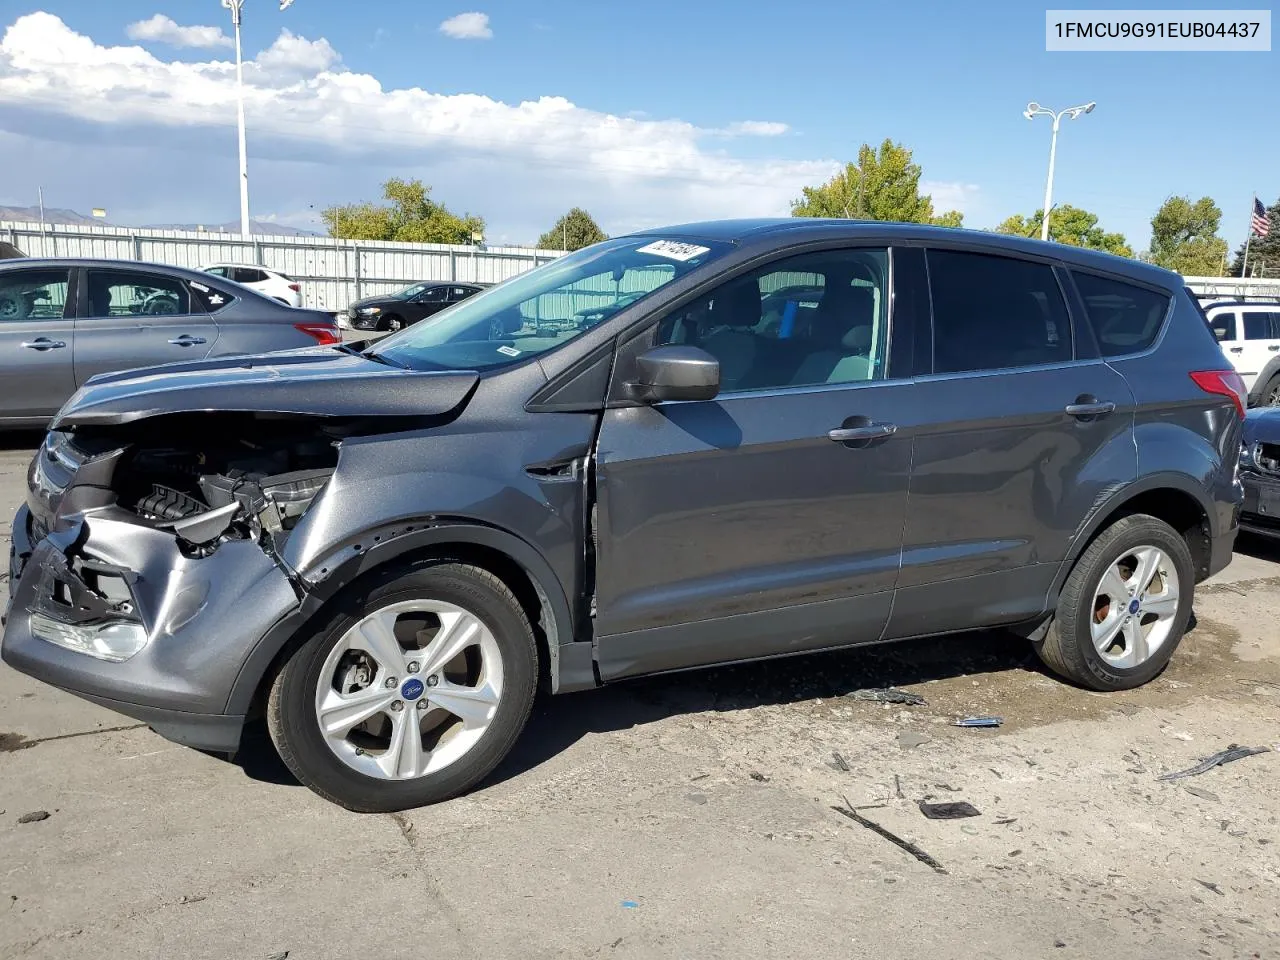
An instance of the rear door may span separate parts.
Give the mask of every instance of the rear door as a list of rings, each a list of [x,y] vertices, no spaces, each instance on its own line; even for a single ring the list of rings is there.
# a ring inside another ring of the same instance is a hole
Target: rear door
[[[41,422],[52,416],[76,389],[73,372],[74,300],[69,294],[72,276],[70,268],[32,268],[0,272],[0,420]]]
[[[927,250],[933,329],[932,374],[918,379],[916,401],[927,417],[917,430],[903,548],[903,566],[887,637],[898,638],[1029,619],[1043,611],[1047,593],[1080,523],[1099,499],[1136,476],[1132,395],[1125,380],[1099,357],[1091,334],[1068,307],[1070,276],[1049,262],[953,249]]]
[[[76,320],[75,381],[80,386],[95,374],[206,357],[217,339],[219,330],[182,278],[149,271],[87,268],[83,272],[80,318]]]
[[[1258,380],[1270,363],[1280,352],[1280,330],[1276,329],[1276,316],[1267,307],[1257,308],[1242,306],[1240,310],[1242,340],[1238,344],[1242,348],[1237,366],[1248,390],[1253,394],[1255,386],[1262,387]]]
[[[720,360],[722,391],[714,400],[611,407],[604,412],[597,448],[597,613],[595,622],[600,676],[607,678],[879,640],[889,614],[897,578],[911,454],[911,430],[895,423],[910,407],[910,374],[885,360],[889,326],[888,252],[882,247],[828,250],[792,256],[725,283],[661,319],[655,328],[621,348],[615,370],[615,397],[634,368],[634,355],[652,345],[669,343],[697,345]],[[763,314],[762,301],[778,289],[799,283],[825,288],[811,323],[782,336]],[[894,319],[894,358],[910,358],[910,320],[901,339]]]

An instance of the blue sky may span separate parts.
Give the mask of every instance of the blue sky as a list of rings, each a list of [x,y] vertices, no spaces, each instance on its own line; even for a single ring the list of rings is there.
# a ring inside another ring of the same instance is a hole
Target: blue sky
[[[1280,53],[1046,53],[1043,6],[1021,3],[728,2],[623,4],[481,0],[298,0],[282,14],[274,0],[246,0],[245,57],[278,46],[251,78],[261,95],[249,108],[254,214],[306,226],[316,206],[371,197],[386,175],[422,176],[450,206],[485,215],[494,241],[529,241],[572,202],[593,209],[610,232],[697,217],[782,212],[803,183],[820,181],[831,162],[853,158],[859,144],[890,137],[912,147],[940,208],[959,205],[969,226],[984,227],[1042,204],[1050,122],[1020,116],[1028,99],[1057,107],[1097,100],[1096,112],[1062,127],[1054,201],[1087,207],[1141,250],[1148,242],[1150,217],[1169,194],[1211,195],[1224,210],[1223,234],[1234,248],[1242,240],[1252,191],[1273,202],[1280,193],[1280,125],[1275,121]],[[0,32],[40,10],[105,54],[69,56],[59,75],[83,71],[82,86],[50,96],[28,75],[19,87],[0,47],[0,150],[9,161],[0,172],[0,202],[30,202],[39,183],[49,203],[82,209],[104,204],[118,222],[232,220],[237,214],[234,128],[206,72],[191,77],[179,68],[228,59],[226,46],[194,47],[128,36],[128,25],[161,14],[180,25],[230,26],[216,0],[0,0]],[[457,39],[440,31],[441,22],[467,11],[484,14],[489,37]],[[110,50],[140,45],[162,65],[126,62]],[[26,38],[61,37],[45,19]],[[322,69],[348,78],[316,84],[309,79]],[[157,112],[152,83],[174,102]],[[393,93],[409,87],[426,92],[411,103]],[[101,104],[85,106],[86,89],[103,89]],[[282,28],[297,36],[292,44],[277,45]],[[16,72],[42,70],[34,56]]]

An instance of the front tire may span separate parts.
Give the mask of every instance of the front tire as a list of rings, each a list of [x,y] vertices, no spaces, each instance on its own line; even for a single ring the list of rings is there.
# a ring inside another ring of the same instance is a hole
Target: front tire
[[[538,677],[537,648],[528,618],[507,586],[484,569],[459,563],[423,561],[359,582],[340,598],[332,618],[293,654],[273,682],[267,705],[267,728],[283,762],[300,781],[322,797],[356,812],[391,812],[443,801],[472,787],[495,768],[513,745],[529,717]]]
[[[378,325],[379,330],[393,333],[402,330],[406,324],[400,316],[392,315],[381,319]]]
[[[1185,631],[1192,608],[1195,567],[1185,539],[1166,523],[1150,515],[1136,514],[1118,520],[1099,535],[1077,561],[1061,593],[1053,622],[1036,649],[1043,662],[1055,673],[1086,688],[1104,692],[1134,688],[1149,682],[1166,667]]]
[[[1280,407],[1280,373],[1271,377],[1258,395],[1258,406],[1263,407]]]

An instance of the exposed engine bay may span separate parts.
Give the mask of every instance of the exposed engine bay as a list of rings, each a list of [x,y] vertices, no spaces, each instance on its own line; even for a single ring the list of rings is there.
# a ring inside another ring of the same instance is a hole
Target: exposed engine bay
[[[163,424],[163,430],[123,430],[79,431],[50,446],[49,454],[74,461],[109,447],[116,462],[108,483],[116,505],[134,512],[149,525],[171,528],[191,547],[210,549],[222,538],[264,540],[264,546],[278,548],[334,473],[342,440],[354,432],[350,424],[309,421],[183,417]]]

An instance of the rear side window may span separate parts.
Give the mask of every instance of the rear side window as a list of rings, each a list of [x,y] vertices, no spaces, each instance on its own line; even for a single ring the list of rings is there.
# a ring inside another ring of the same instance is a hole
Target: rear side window
[[[1156,341],[1171,300],[1168,295],[1120,281],[1091,274],[1076,272],[1074,277],[1103,356],[1116,356],[1144,351]]]
[[[1052,266],[1000,256],[930,249],[927,254],[934,323],[934,372],[945,373],[1009,368],[1058,363],[1073,359],[1069,315]]]
[[[1216,314],[1208,320],[1215,339],[1219,342],[1233,341],[1237,339],[1236,328],[1236,318],[1234,312],[1224,312]]]
[[[210,313],[215,313],[231,303],[236,299],[228,293],[215,287],[196,281],[190,281],[190,287],[194,301],[206,311]]]
[[[1275,339],[1277,335],[1273,321],[1274,315],[1269,312],[1247,310],[1242,312],[1244,327],[1244,340],[1266,340]]]

